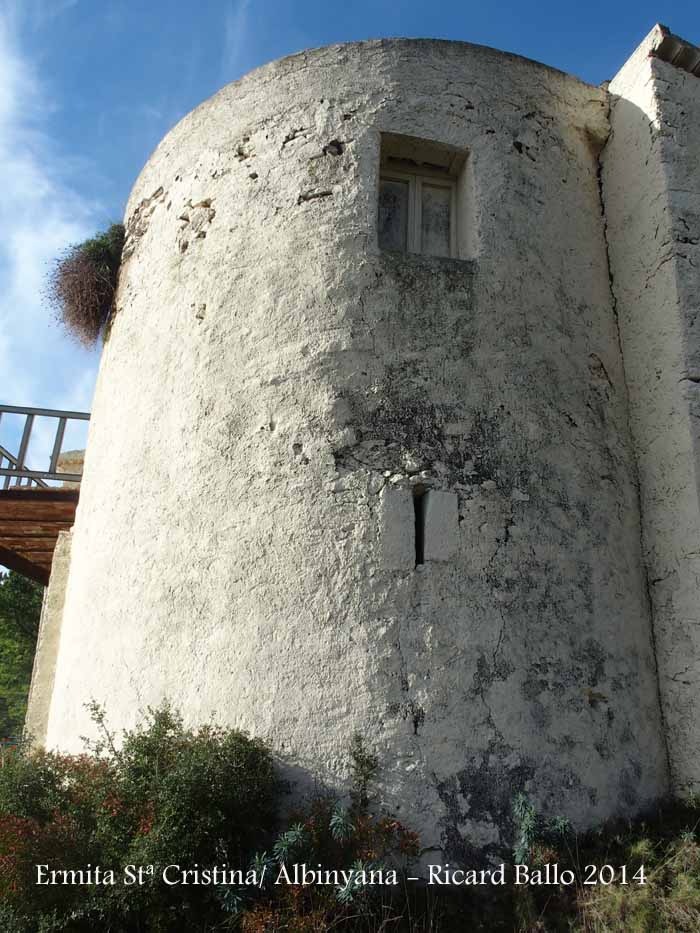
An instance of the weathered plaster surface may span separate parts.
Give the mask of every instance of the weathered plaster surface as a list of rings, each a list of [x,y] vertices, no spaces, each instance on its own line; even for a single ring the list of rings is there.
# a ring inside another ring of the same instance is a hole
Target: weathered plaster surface
[[[700,420],[700,79],[653,56],[664,35],[657,26],[610,85],[612,134],[603,155],[603,181],[611,265],[630,400],[631,421],[638,461],[646,559],[653,612],[661,698],[673,782],[678,790],[700,790],[700,513],[698,498],[698,451]]]
[[[700,405],[700,244],[700,79],[653,56],[664,35],[657,26],[612,82],[611,136],[603,156],[603,180],[611,265],[630,400],[631,420],[638,460],[645,551],[653,613],[660,691],[673,781],[678,790],[700,789],[700,592],[700,514],[697,477]]]
[[[52,697],[61,632],[66,588],[70,563],[72,531],[59,532],[58,540],[54,551],[49,584],[45,590],[34,661],[30,691],[25,722],[25,733],[30,736],[37,745],[43,745],[46,740],[49,711]]]
[[[127,209],[128,241],[116,316],[104,353],[93,411],[47,743],[70,749],[91,729],[83,705],[91,696],[105,704],[115,725],[133,725],[145,706],[169,696],[193,722],[213,717],[267,737],[307,786],[317,777],[337,786],[347,780],[349,740],[356,729],[381,756],[382,800],[421,833],[424,846],[441,846],[456,857],[507,841],[511,796],[523,789],[548,813],[566,813],[579,825],[637,808],[666,789],[666,763],[660,725],[624,379],[609,281],[596,161],[608,131],[606,92],[524,59],[461,43],[392,40],[326,48],[273,63],[230,85],[183,120],[161,143],[137,182]],[[379,134],[381,130],[418,136],[469,149],[468,262],[379,253],[375,231]],[[415,568],[413,487],[427,488],[425,565]]]

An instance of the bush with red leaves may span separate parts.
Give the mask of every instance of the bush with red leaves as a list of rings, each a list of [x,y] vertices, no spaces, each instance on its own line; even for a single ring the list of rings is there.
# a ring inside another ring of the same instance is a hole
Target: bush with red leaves
[[[165,865],[182,863],[186,868],[227,863],[231,868],[246,867],[256,847],[272,837],[281,786],[268,747],[240,732],[209,725],[188,729],[179,714],[167,705],[150,711],[144,724],[123,734],[119,743],[106,727],[103,711],[92,705],[92,715],[102,738],[88,745],[88,753],[75,756],[35,750],[22,743],[0,758],[0,932],[5,933],[96,933],[173,933],[211,928],[223,918],[216,888],[205,886],[165,886],[159,880]],[[52,871],[84,873],[99,866],[102,877],[113,871],[116,884],[39,883],[39,866],[46,866],[45,880]],[[126,865],[153,866],[153,875],[142,887],[123,884]]]

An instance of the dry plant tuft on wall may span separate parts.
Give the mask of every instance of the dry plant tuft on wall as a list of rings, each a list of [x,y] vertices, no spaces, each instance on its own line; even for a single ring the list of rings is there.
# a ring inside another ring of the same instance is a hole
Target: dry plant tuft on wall
[[[55,310],[57,319],[84,346],[92,346],[97,342],[110,315],[115,294],[124,240],[124,227],[120,224],[114,224],[101,234],[69,248],[63,257],[57,261],[49,277],[48,297]]]

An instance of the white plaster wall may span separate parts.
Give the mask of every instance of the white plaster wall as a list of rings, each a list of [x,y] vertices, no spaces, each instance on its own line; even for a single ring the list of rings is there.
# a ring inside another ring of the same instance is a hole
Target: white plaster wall
[[[698,450],[700,373],[700,80],[652,55],[664,37],[661,27],[656,27],[610,85],[612,97],[612,133],[603,156],[603,177],[611,263],[630,398],[631,418],[638,459],[646,561],[653,609],[660,687],[672,777],[677,790],[700,790],[700,511],[698,503]]]
[[[145,706],[170,696],[193,722],[213,717],[268,737],[303,786],[318,778],[340,787],[348,776],[348,744],[356,729],[381,756],[382,801],[421,833],[424,846],[441,846],[456,858],[507,840],[512,795],[525,789],[546,813],[566,813],[580,825],[641,806],[666,788],[623,375],[610,293],[597,175],[597,154],[608,130],[606,93],[533,62],[461,43],[393,39],[321,49],[271,64],[227,87],[184,119],[161,143],[137,182],[126,212],[129,236],[114,328],[105,347],[91,423],[47,744],[71,749],[90,728],[83,705],[90,696],[105,703],[114,725],[131,726]],[[471,263],[380,254],[375,241],[379,130],[416,135],[469,149],[476,259]],[[428,542],[424,567],[413,567],[413,484],[457,496],[455,509],[434,508],[435,527],[457,521],[443,542]]]

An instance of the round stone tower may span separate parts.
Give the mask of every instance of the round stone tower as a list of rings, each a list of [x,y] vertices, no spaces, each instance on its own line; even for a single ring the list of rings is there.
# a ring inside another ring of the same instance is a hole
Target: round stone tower
[[[523,789],[547,815],[566,814],[579,826],[637,808],[666,789],[666,763],[660,723],[623,372],[610,287],[598,179],[598,155],[608,132],[606,93],[543,65],[481,47],[445,41],[390,40],[329,47],[277,61],[228,86],[185,118],[161,143],[135,185],[126,213],[127,242],[116,311],[104,348],[78,510],[46,745],[72,749],[91,728],[83,704],[92,697],[105,705],[112,726],[131,726],[147,707],[169,697],[192,723],[214,718],[269,739],[301,791],[319,780],[339,789],[347,785],[349,740],[357,731],[380,756],[380,802],[421,834],[424,847],[440,847],[454,858],[507,843],[512,795]]]

